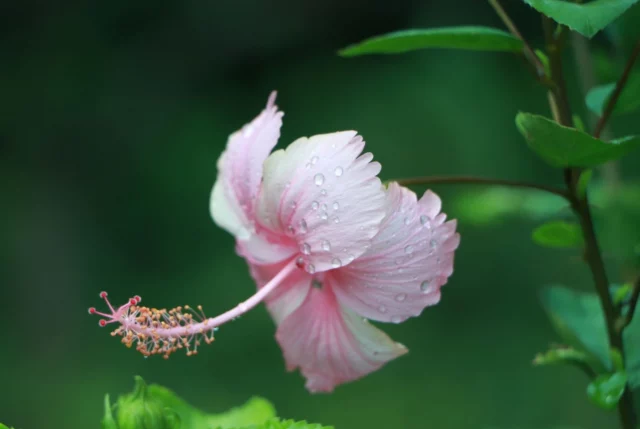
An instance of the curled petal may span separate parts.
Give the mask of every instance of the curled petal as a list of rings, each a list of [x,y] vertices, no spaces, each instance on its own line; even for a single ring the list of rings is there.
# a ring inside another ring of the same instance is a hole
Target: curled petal
[[[381,168],[377,162],[373,162],[370,154],[361,155],[364,145],[363,141],[353,130],[298,139],[286,149],[273,152],[265,162],[263,187],[259,197],[256,216],[261,225],[270,230],[288,236],[301,253],[308,271],[312,273],[340,267],[348,264],[357,257],[364,253],[372,238],[377,234],[380,223],[384,217],[385,203],[384,190],[377,176]]]
[[[279,139],[283,113],[278,110],[275,101],[276,92],[270,95],[266,108],[252,121],[229,137],[226,148],[218,160],[218,176],[213,188],[210,200],[210,212],[217,225],[223,228],[241,240],[246,240],[251,236],[254,218],[254,208],[261,181],[263,169],[263,163]]]
[[[276,338],[283,350],[288,370],[299,368],[307,380],[306,387],[310,392],[330,392],[339,384],[355,380],[379,368],[387,362],[407,352],[404,346],[391,340],[387,335],[354,313],[341,307],[330,288],[311,288],[303,304],[283,321],[277,331]]]
[[[459,246],[459,236],[456,232],[456,221],[444,222],[447,216],[439,212],[441,203],[437,195],[428,190],[418,202],[415,193],[392,182],[387,193],[387,216],[381,226],[380,233],[373,239],[371,248],[346,268],[328,273],[327,278],[341,303],[357,312],[361,316],[378,321],[399,323],[410,317],[419,315],[425,307],[438,303],[440,299],[440,287],[446,283],[453,270],[454,251]]]

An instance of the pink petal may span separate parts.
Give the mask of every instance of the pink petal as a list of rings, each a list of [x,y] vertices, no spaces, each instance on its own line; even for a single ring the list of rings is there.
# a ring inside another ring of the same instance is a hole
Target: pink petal
[[[384,333],[353,313],[341,307],[330,288],[324,287],[323,289],[311,288],[303,304],[282,322],[275,337],[283,350],[288,370],[299,368],[307,380],[306,387],[310,392],[330,392],[339,384],[355,380],[379,368],[387,362],[407,352],[404,346],[393,341]]]
[[[419,315],[425,307],[438,303],[440,299],[440,287],[446,283],[453,270],[454,250],[459,246],[459,234],[455,233],[456,221],[444,222],[446,215],[439,213],[441,203],[437,195],[429,191],[417,202],[415,193],[392,182],[387,192],[388,214],[382,224],[379,234],[373,239],[371,248],[347,267],[327,273],[327,282],[332,285],[340,302],[364,317],[377,321],[399,323],[410,317]]]
[[[384,217],[385,195],[377,175],[381,167],[377,162],[373,162],[370,154],[360,155],[364,147],[364,142],[353,130],[298,139],[286,149],[273,152],[265,162],[263,187],[259,197],[256,216],[264,227],[276,233],[288,235],[299,248],[309,273],[319,272],[346,265],[365,251],[372,237],[377,234],[379,225]]]
[[[275,101],[276,92],[270,95],[266,108],[252,121],[229,137],[226,148],[218,160],[218,176],[213,188],[210,200],[210,212],[217,225],[225,229],[239,239],[244,240],[249,238],[253,229],[255,199],[258,193],[262,177],[263,163],[279,139],[283,113],[278,110]]]
[[[288,276],[265,300],[268,310],[277,325],[301,305],[308,293],[311,286],[312,277],[301,269],[295,271]],[[284,261],[279,263],[268,265],[258,265],[249,263],[250,272],[259,290],[286,266],[289,261]]]

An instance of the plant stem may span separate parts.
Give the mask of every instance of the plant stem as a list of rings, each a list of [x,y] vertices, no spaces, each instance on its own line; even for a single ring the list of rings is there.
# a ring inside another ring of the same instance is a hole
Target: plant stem
[[[537,75],[538,79],[542,79],[545,75],[545,70],[544,66],[527,41],[523,37],[511,19],[501,5],[498,0],[489,0],[489,3],[512,34],[523,42],[524,46],[524,55],[532,66],[536,75]]]
[[[485,178],[472,176],[426,176],[421,177],[393,180],[388,182],[394,181],[404,186],[432,184],[460,184],[483,185],[494,185],[512,187],[534,189],[548,192],[569,200],[569,194],[564,190],[548,186],[532,183],[520,181],[515,181],[504,179]]]
[[[610,98],[603,112],[603,114],[597,124],[593,136],[598,138],[604,129],[608,120],[610,117],[614,109],[620,95],[625,86],[632,68],[636,60],[640,54],[640,41],[638,41],[628,61],[627,62],[624,70],[616,85],[615,89]]]
[[[581,169],[571,168],[564,171],[565,179],[570,197],[571,206],[579,219],[585,242],[585,260],[590,269],[605,317],[610,346],[619,350],[624,353],[624,347],[622,335],[616,328],[616,324],[619,314],[609,292],[609,282],[601,253],[595,232],[589,204],[588,196],[581,197],[578,193],[576,183]],[[562,47],[559,39],[554,36],[554,23],[548,18],[543,16],[543,25],[551,69],[551,79],[555,82],[554,95],[550,100],[557,105],[551,107],[558,112],[558,122],[562,125],[571,126],[571,112],[565,85],[562,67]],[[635,429],[635,414],[631,392],[628,386],[618,404],[618,412],[623,429]]]

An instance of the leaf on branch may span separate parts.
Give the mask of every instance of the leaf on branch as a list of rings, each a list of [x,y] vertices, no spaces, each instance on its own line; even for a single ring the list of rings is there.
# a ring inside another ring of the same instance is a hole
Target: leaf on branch
[[[625,86],[619,96],[612,114],[623,114],[631,112],[640,107],[640,74],[636,73],[631,75]],[[586,97],[586,104],[589,109],[598,116],[602,115],[616,86],[616,82],[606,84],[594,87],[588,93]]]
[[[542,116],[533,114],[520,112],[516,116],[516,127],[525,138],[530,148],[549,164],[555,167],[565,168],[570,167],[593,167],[622,157],[640,145],[640,137],[634,136],[629,136],[606,142],[602,141],[574,128],[562,126],[551,120]]]
[[[276,419],[272,419],[262,424],[247,426],[241,428],[239,427],[236,429],[335,429],[331,426],[325,426],[318,424],[312,424],[305,421],[300,421],[288,420],[284,421]]]
[[[611,23],[639,0],[596,0],[579,4],[563,0],[523,0],[539,12],[561,24],[568,26],[571,29],[589,38],[593,37],[597,33]]]
[[[452,27],[425,29],[413,29],[394,32],[370,38],[356,44],[347,47],[339,51],[339,56],[350,57],[371,54],[395,54],[430,48],[444,48],[480,51],[492,51],[523,52],[523,42],[519,39],[504,31],[488,27],[472,26],[464,26],[462,27]]]
[[[587,394],[589,398],[593,403],[602,408],[607,410],[611,410],[615,409],[626,388],[627,376],[624,371],[619,371],[612,374],[604,374],[599,376],[588,385],[587,390]]]
[[[545,247],[562,248],[567,248],[582,247],[584,244],[582,232],[580,226],[575,223],[571,223],[563,221],[552,221],[538,227],[533,231],[532,236],[533,241],[538,244]]]

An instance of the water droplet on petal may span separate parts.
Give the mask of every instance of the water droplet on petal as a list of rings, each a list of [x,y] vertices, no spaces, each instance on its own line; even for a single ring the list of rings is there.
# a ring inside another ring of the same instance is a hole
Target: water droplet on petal
[[[290,207],[293,209],[295,209],[297,207],[297,203],[294,201],[290,203]]]
[[[327,194],[327,193],[326,189],[321,189],[320,193],[321,193],[322,196],[326,196]]]
[[[408,226],[411,222],[409,217],[405,217],[404,220],[404,224]]]
[[[341,267],[342,263],[340,259],[336,258],[335,257],[332,261],[332,264],[333,268],[337,268]]]
[[[437,246],[438,242],[434,239],[433,238],[430,242],[430,245],[432,249],[435,249]]]
[[[318,161],[319,160],[318,156],[313,156],[310,161],[312,165],[315,165]]]
[[[301,250],[303,254],[308,255],[311,253],[311,248],[309,244],[305,242],[301,244]]]
[[[311,274],[315,273],[315,266],[312,264],[308,264],[306,267],[306,271]]]
[[[304,259],[302,257],[298,257],[296,260],[296,264],[299,268],[304,266]]]
[[[395,300],[398,302],[404,302],[406,300],[407,296],[405,293],[401,293],[395,296]]]
[[[319,203],[317,201],[313,201],[311,204],[312,211],[313,210],[317,210],[319,207]]]
[[[386,313],[387,309],[384,305],[380,305],[378,308],[378,310],[382,313]]]
[[[321,206],[321,208],[323,211],[327,211],[328,209],[328,208],[327,204],[323,203]]]
[[[423,293],[429,293],[432,291],[431,282],[430,280],[425,280],[420,284],[420,288]]]
[[[339,217],[335,216],[337,217],[333,217],[333,219],[332,219],[335,224],[339,223],[340,221]]]
[[[319,173],[314,176],[314,182],[316,186],[321,186],[324,182],[325,179],[323,175]]]
[[[397,315],[395,315],[391,317],[391,322],[397,324],[402,322],[402,317]]]
[[[327,252],[331,250],[331,245],[329,241],[327,240],[323,240],[321,243],[321,247],[324,251],[328,251]]]
[[[287,228],[287,230],[288,234],[293,235],[294,233],[294,229],[292,225],[288,225]]]
[[[409,254],[413,253],[414,249],[415,248],[411,245],[407,245],[404,249],[404,250],[406,254]]]
[[[306,222],[303,218],[300,222],[299,227],[299,232],[304,234],[307,233],[308,229],[308,227]]]
[[[339,166],[335,168],[334,173],[337,177],[338,177],[342,176],[343,172],[343,168]]]
[[[333,210],[339,210],[339,206],[340,207],[338,202],[337,201],[333,203],[332,206]]]
[[[355,259],[355,256],[351,254],[350,253],[347,257],[347,261],[350,263],[351,262]]]
[[[322,220],[327,220],[328,218],[328,214],[326,212],[322,212],[320,216]]]

